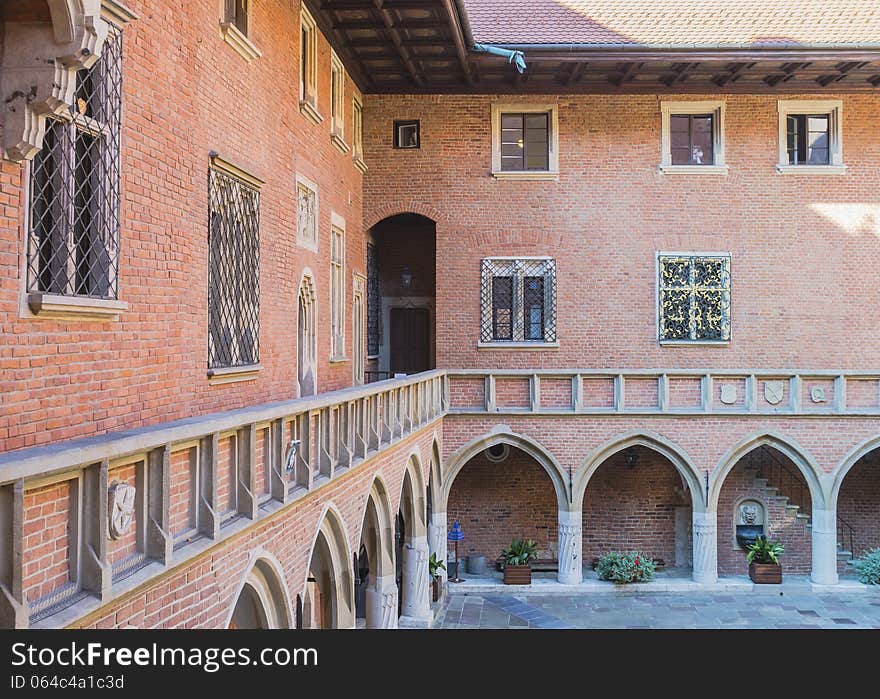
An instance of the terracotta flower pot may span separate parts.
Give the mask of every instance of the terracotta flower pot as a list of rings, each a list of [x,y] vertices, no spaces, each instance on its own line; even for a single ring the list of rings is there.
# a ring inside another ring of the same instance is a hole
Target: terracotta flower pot
[[[531,583],[531,567],[528,565],[505,565],[504,570],[504,576],[503,580],[504,584],[519,585],[526,585]]]
[[[749,566],[749,577],[754,583],[761,584],[780,584],[782,581],[782,569],[780,564],[765,564],[752,562]]]

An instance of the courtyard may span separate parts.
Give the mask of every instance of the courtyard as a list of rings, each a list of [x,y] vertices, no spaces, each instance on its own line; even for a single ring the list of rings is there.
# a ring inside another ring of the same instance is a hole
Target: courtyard
[[[817,593],[802,585],[783,585],[773,589],[745,592],[652,592],[616,590],[607,592],[570,594],[498,592],[455,594],[446,597],[437,614],[434,627],[445,629],[858,629],[880,629],[880,591]]]

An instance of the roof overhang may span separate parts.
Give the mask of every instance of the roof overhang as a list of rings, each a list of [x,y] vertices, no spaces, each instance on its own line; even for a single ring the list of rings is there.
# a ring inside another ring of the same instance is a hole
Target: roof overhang
[[[773,93],[872,92],[880,95],[880,44],[863,47],[731,46],[653,46],[626,44],[501,44],[497,46],[524,52],[528,68],[522,75],[503,58],[471,51],[474,42],[461,0],[305,0],[322,30],[339,54],[361,90],[366,93],[704,93],[708,92]]]

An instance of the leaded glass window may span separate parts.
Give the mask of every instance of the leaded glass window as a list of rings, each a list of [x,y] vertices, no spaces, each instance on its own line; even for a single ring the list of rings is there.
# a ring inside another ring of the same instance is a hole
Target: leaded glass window
[[[209,193],[210,211],[208,283],[208,368],[214,369],[256,365],[259,361],[259,189],[232,175],[211,167],[209,171]]]
[[[367,243],[367,353],[369,357],[376,357],[379,353],[379,325],[380,303],[380,290],[378,262],[375,244]]]
[[[331,311],[330,315],[331,335],[331,359],[338,359],[344,356],[344,329],[345,301],[344,290],[345,286],[344,267],[344,260],[345,246],[343,229],[334,225],[331,229],[330,289]]]
[[[481,279],[481,342],[556,342],[556,279],[555,260],[548,258],[532,258],[512,259],[489,258],[482,260]]]
[[[730,340],[730,260],[729,256],[660,255],[658,259],[659,279],[659,341],[680,341],[725,342]]]
[[[78,71],[74,103],[70,111],[47,118],[44,145],[31,162],[30,203],[27,261],[27,290],[33,292],[110,299],[117,299],[118,291],[120,169],[121,80],[122,34],[112,29],[104,45],[101,57],[92,67]]]

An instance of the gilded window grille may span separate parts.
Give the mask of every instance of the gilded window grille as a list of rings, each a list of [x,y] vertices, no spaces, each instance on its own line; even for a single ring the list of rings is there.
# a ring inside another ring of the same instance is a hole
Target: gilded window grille
[[[555,260],[548,258],[486,258],[481,261],[481,318],[480,341],[484,343],[523,342],[555,342],[557,338],[556,331],[556,273]]]
[[[208,312],[209,320],[208,347],[208,368],[213,369],[253,365],[259,363],[259,190],[230,174],[209,168],[209,190],[210,212],[209,243]]]
[[[659,281],[659,315],[658,332],[660,341],[676,341],[725,342],[730,340],[731,327],[730,314],[730,256],[660,255],[658,259]]]
[[[100,59],[90,68],[78,71],[74,103],[70,110],[47,119],[44,144],[31,163],[29,220],[27,254],[27,292],[109,299],[118,298],[120,168],[121,84],[122,34],[112,30],[104,45]]]

